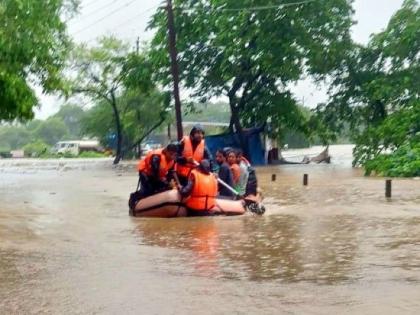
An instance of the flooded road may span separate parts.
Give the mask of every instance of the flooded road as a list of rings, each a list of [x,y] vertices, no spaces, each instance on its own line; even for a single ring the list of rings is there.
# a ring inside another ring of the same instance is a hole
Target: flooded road
[[[268,212],[263,216],[162,219],[141,219],[128,217],[127,197],[137,184],[133,164],[124,164],[116,168],[110,166],[112,160],[80,161],[0,161],[0,314],[309,314],[418,314],[420,310],[420,179],[393,179],[393,197],[388,201],[384,196],[384,179],[363,177],[361,170],[350,169],[351,147],[335,145],[329,149],[334,161],[331,165],[291,165],[257,169]],[[304,187],[301,180],[304,173],[309,174],[309,185]],[[272,183],[270,175],[275,173],[278,179]],[[292,156],[303,152],[285,152]]]

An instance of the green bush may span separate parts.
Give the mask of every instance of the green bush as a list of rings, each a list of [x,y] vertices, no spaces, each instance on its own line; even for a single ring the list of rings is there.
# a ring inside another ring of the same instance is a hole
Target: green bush
[[[108,157],[103,153],[92,151],[85,151],[81,153],[80,153],[78,157],[81,158],[97,158]]]
[[[50,146],[41,140],[36,140],[36,141],[26,144],[23,148],[25,155],[25,156],[32,157],[40,157],[43,155],[48,154],[50,147]]]
[[[403,145],[390,154],[381,154],[371,160],[365,162],[364,167],[367,175],[374,173],[381,176],[400,177],[413,177],[420,176],[420,142],[414,142],[414,143]]]

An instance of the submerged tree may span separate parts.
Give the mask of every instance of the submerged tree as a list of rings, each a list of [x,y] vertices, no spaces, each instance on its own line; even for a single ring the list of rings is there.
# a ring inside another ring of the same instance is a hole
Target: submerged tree
[[[0,57],[0,120],[27,119],[33,118],[33,107],[37,105],[38,101],[32,86],[39,84],[44,92],[51,92],[61,88],[60,72],[63,68],[70,42],[66,32],[66,25],[63,19],[74,12],[77,6],[77,0],[54,0],[44,1],[22,0],[5,0],[0,2]]]
[[[318,107],[318,122],[320,126],[328,127],[328,131],[339,132],[345,124],[349,125],[356,145],[354,152],[354,165],[364,165],[368,174],[373,171],[380,174],[392,176],[420,176],[420,103],[419,99],[420,89],[420,18],[420,7],[418,2],[414,0],[406,0],[401,8],[391,19],[386,29],[382,32],[373,36],[366,47],[358,46],[343,56],[343,63],[330,91],[330,102]]]
[[[342,51],[346,50],[351,43],[349,30],[352,24],[352,12],[351,1],[344,0],[330,1],[308,1],[293,3],[274,1],[265,1],[261,7],[261,1],[253,0],[236,1],[230,0],[214,0],[194,1],[176,0],[174,5],[181,78],[183,86],[193,91],[192,95],[204,102],[213,96],[228,96],[231,113],[231,127],[242,134],[243,126],[263,124],[270,118],[275,132],[284,127],[307,131],[304,117],[297,107],[297,102],[290,90],[290,85],[308,75],[321,79],[335,70],[340,63]],[[169,84],[169,59],[166,47],[166,12],[160,8],[151,21],[151,27],[156,29],[156,34],[153,40],[153,59],[159,66],[156,74],[164,84]]]

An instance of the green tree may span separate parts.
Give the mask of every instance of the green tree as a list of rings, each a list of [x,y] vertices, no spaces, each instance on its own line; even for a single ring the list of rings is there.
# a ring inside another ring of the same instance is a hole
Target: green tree
[[[69,137],[69,132],[64,122],[60,119],[56,117],[51,117],[46,120],[41,122],[38,127],[34,131],[34,133],[37,138],[50,145],[54,145],[59,141],[64,140]]]
[[[0,145],[4,151],[7,147],[9,150],[20,149],[29,141],[30,141],[31,135],[25,128],[19,125],[18,126],[14,125],[9,125],[11,126],[6,126],[0,127]]]
[[[75,48],[72,60],[71,68],[77,73],[76,77],[71,79],[72,92],[77,93],[81,93],[95,101],[99,104],[108,104],[111,108],[114,118],[117,141],[116,155],[114,160],[114,164],[118,163],[122,157],[123,134],[122,133],[123,128],[118,107],[118,98],[121,96],[124,89],[123,84],[123,80],[125,73],[123,70],[124,63],[129,52],[128,45],[113,37],[103,37],[98,40],[98,45],[94,47],[89,47],[85,45],[81,45]]]
[[[81,136],[81,128],[80,123],[86,113],[82,108],[76,105],[67,104],[62,106],[61,106],[60,110],[53,116],[62,120],[66,126],[69,132],[69,137],[76,139]]]
[[[41,140],[36,140],[34,141],[29,143],[24,146],[23,148],[25,155],[25,156],[34,157],[39,157],[47,153],[49,149],[49,145],[44,142]]]
[[[281,136],[283,128],[307,131],[305,118],[297,107],[298,103],[290,91],[290,85],[308,75],[321,79],[333,72],[341,62],[341,53],[349,47],[351,43],[349,30],[352,24],[352,12],[351,1],[346,0],[305,2],[290,4],[279,4],[278,0],[264,1],[264,7],[259,0],[236,1],[232,0],[206,0],[197,2],[192,0],[176,0],[174,3],[181,78],[183,85],[193,91],[192,96],[204,101],[212,97],[224,95],[228,97],[231,113],[231,124],[241,135],[243,126],[251,126],[265,123],[270,116],[273,132]],[[163,84],[168,85],[170,80],[166,32],[166,11],[160,8],[151,21],[151,27],[157,30],[153,42],[152,56],[157,65],[155,74]],[[243,146],[245,141],[241,136]]]
[[[125,141],[122,150],[122,154],[127,154],[140,145],[140,144],[150,133],[163,124],[168,117],[166,109],[169,107],[169,95],[161,93],[156,91],[147,95],[138,94],[131,91],[131,93],[127,92],[118,99],[118,110],[120,114],[121,124],[123,127],[122,133]],[[81,123],[83,133],[100,139],[101,143],[106,146],[112,142],[110,136],[116,134],[112,108],[104,104],[98,103],[87,112]]]
[[[142,97],[147,97],[148,93],[153,93],[154,85],[151,76],[152,71],[146,54],[130,53],[128,45],[112,37],[104,37],[99,40],[98,46],[89,48],[84,45],[77,48],[73,57],[73,69],[77,72],[77,76],[71,80],[73,92],[81,93],[97,102],[97,106],[104,105],[110,106],[114,122],[114,127],[109,127],[107,119],[97,132],[103,137],[102,130],[106,128],[115,132],[117,140],[114,164],[118,163],[122,157],[124,148],[128,146],[124,144],[124,133],[128,133],[132,126],[125,128],[124,123],[130,123],[134,120],[129,120],[127,115],[134,111],[147,126],[148,122],[157,123],[148,119],[144,120],[150,112],[160,114],[163,109],[160,105],[156,107],[144,108],[140,101]],[[95,126],[96,119],[86,126],[86,130],[90,130],[93,135],[94,131],[91,127]],[[95,109],[98,114],[105,115],[108,120],[107,109]],[[153,103],[146,106],[154,106],[159,103]],[[127,116],[123,120],[122,115]],[[137,105],[137,109],[132,108]]]
[[[98,138],[101,143],[105,146],[109,145],[111,135],[116,134],[115,125],[115,120],[113,116],[113,112],[111,107],[104,101],[99,101],[93,107],[86,111],[85,115],[81,121],[81,130],[82,134]]]
[[[318,107],[318,126],[324,126],[324,137],[334,136],[331,132],[339,132],[345,124],[349,125],[354,140],[356,144],[353,164],[365,166],[367,174],[374,171],[380,174],[394,176],[399,174],[405,176],[419,174],[416,168],[420,163],[419,147],[420,143],[420,103],[419,99],[420,89],[420,60],[419,56],[420,46],[420,7],[418,2],[414,0],[406,0],[401,8],[391,19],[386,29],[382,32],[373,36],[366,47],[356,46],[343,56],[343,61],[330,91],[330,102]],[[387,163],[392,160],[411,164],[411,169],[417,171],[410,172],[402,169],[404,165],[400,165],[400,172],[395,169],[395,163]],[[400,157],[410,155],[406,159]],[[394,159],[393,155],[399,158]]]
[[[22,0],[2,0],[0,4],[0,57],[0,120],[27,119],[33,118],[33,107],[39,103],[30,84],[39,84],[45,93],[54,91],[61,87],[60,73],[63,68],[66,55],[70,43],[66,32],[65,17],[74,12],[77,6],[77,0],[54,0],[44,1]]]

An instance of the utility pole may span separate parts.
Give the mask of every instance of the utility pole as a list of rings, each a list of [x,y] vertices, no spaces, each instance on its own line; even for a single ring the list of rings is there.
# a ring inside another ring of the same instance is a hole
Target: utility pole
[[[139,37],[137,37],[136,42],[136,53],[138,56],[139,52],[139,47],[140,41]]]
[[[171,61],[171,68],[173,79],[173,91],[175,103],[176,122],[177,126],[177,132],[178,140],[181,140],[183,136],[182,120],[181,105],[179,93],[179,72],[177,59],[176,38],[176,34],[175,30],[173,9],[172,4],[172,0],[167,0],[167,9],[168,31],[169,50]]]

